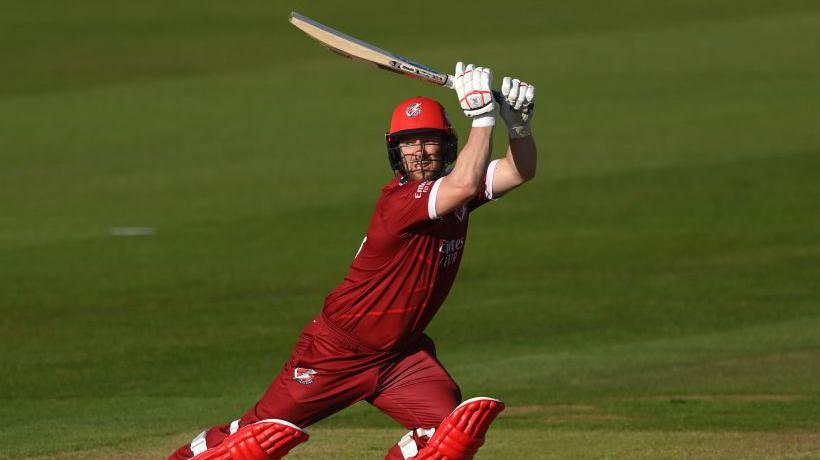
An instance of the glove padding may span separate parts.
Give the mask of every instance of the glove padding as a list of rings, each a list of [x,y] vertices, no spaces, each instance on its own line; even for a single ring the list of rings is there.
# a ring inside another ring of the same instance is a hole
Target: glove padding
[[[500,112],[508,128],[510,138],[523,138],[531,135],[530,122],[534,114],[535,88],[534,86],[514,78],[504,77],[502,83],[501,91],[502,97],[500,104]]]
[[[492,78],[492,72],[489,68],[475,67],[470,63],[465,67],[462,62],[457,62],[455,70],[455,75],[453,79],[454,87],[457,93],[460,104],[466,116],[473,118],[473,126],[493,126],[495,122],[495,104],[491,90]]]

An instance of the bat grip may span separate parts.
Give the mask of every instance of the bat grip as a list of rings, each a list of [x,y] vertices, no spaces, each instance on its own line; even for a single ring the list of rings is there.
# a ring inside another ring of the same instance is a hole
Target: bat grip
[[[454,83],[453,79],[454,77],[448,74],[445,82],[443,86],[450,89],[454,89]],[[503,95],[498,91],[496,90],[492,90],[493,98],[494,96],[495,101],[500,103],[503,99]]]

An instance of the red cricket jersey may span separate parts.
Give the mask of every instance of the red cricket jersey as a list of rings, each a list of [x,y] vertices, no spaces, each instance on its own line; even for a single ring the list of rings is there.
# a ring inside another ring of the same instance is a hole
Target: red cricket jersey
[[[383,188],[364,241],[345,278],[326,298],[323,313],[332,323],[347,332],[364,345],[382,350],[398,348],[419,336],[426,327],[448,295],[457,274],[465,244],[470,211],[493,199],[491,183],[497,160],[489,164],[484,185],[478,196],[461,208],[444,216],[436,215],[435,202],[440,181],[415,181],[403,183],[397,177]]]

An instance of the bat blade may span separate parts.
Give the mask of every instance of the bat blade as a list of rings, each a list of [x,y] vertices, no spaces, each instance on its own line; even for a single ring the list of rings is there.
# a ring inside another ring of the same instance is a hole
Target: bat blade
[[[296,12],[291,12],[289,21],[295,26],[327,48],[345,57],[358,60],[375,65],[380,68],[440,85],[449,88],[453,88],[453,82],[452,77],[446,73],[438,71],[407,58],[382,49],[320,23]]]

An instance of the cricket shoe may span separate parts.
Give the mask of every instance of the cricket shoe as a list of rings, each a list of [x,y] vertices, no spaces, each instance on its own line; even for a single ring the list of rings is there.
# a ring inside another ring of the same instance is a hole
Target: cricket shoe
[[[277,460],[282,458],[293,448],[297,445],[308,440],[309,436],[304,430],[286,421],[275,419],[266,419],[240,428],[217,445],[193,456],[191,460]]]
[[[455,408],[442,422],[435,431],[425,447],[418,451],[417,455],[410,457],[415,460],[470,460],[484,443],[486,433],[496,416],[504,410],[505,406],[501,400],[485,397],[477,397],[465,401]]]

